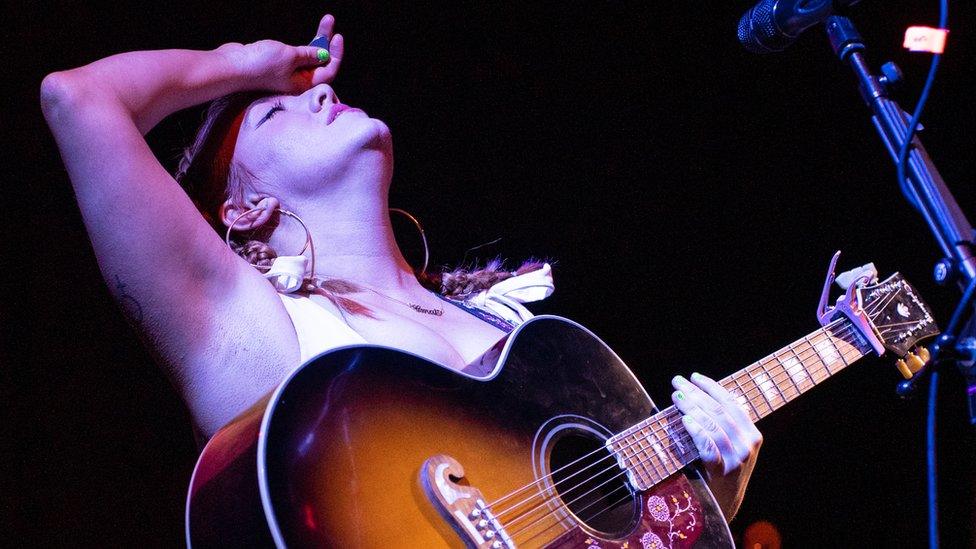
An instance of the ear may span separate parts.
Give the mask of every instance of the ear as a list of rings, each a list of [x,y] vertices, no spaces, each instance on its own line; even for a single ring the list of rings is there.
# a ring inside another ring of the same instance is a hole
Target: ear
[[[225,226],[230,227],[233,223],[233,230],[238,231],[254,230],[263,226],[273,217],[280,204],[277,198],[264,194],[250,194],[245,197],[245,203],[241,205],[230,199],[226,200],[221,206],[220,212],[221,220]]]

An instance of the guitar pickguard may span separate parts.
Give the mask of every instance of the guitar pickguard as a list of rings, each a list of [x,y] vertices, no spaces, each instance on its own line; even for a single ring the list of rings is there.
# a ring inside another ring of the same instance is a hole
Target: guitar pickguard
[[[546,547],[552,549],[584,548],[589,549],[686,549],[695,547],[704,529],[705,521],[705,514],[694,489],[688,479],[683,475],[679,474],[638,496],[642,511],[639,523],[635,529],[623,538],[615,539],[603,539],[594,535],[581,527],[572,529]]]

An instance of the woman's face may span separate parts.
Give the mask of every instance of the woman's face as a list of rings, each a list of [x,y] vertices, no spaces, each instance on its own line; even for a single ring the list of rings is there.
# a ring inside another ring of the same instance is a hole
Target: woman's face
[[[299,198],[313,197],[329,189],[338,182],[351,180],[348,175],[364,169],[364,163],[392,163],[390,131],[384,122],[369,117],[365,112],[340,103],[331,87],[322,83],[299,95],[274,95],[255,100],[245,111],[234,152],[234,160],[247,170],[259,181],[271,186],[268,192]]]

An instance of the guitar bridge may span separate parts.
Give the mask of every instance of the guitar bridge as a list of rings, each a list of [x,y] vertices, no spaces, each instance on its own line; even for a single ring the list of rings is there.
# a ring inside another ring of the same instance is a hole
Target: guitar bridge
[[[485,502],[485,498],[477,488],[460,485],[454,479],[464,478],[464,471],[460,463],[449,456],[441,454],[433,456],[424,462],[420,471],[420,478],[425,494],[440,514],[464,540],[466,546],[481,549],[515,549],[515,544]]]

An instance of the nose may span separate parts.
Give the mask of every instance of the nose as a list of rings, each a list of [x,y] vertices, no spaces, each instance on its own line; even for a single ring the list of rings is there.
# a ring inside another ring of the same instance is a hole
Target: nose
[[[335,104],[339,102],[334,90],[331,86],[323,83],[312,87],[308,92],[310,103],[310,107],[313,112],[318,112],[329,105]]]

